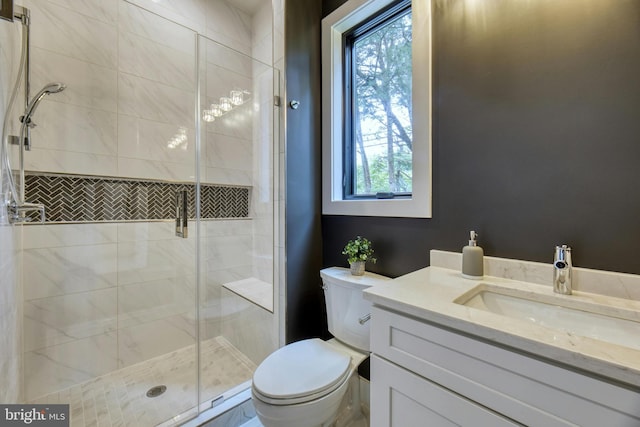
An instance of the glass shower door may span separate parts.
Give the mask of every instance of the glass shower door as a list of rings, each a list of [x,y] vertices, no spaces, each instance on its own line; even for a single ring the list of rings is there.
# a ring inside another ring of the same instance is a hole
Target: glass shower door
[[[197,414],[198,398],[196,197],[197,173],[196,118],[196,32],[126,1],[89,3],[77,9],[55,1],[27,2],[31,12],[31,64],[33,89],[58,80],[68,85],[63,92],[44,99],[33,118],[32,150],[25,153],[27,201],[46,205],[47,223],[21,225],[23,234],[24,376],[25,402],[70,404],[72,425],[144,425],[173,424]],[[177,195],[187,195],[188,232],[176,236]]]
[[[235,196],[224,200],[214,194],[213,200],[221,200],[214,209],[213,215],[202,212],[200,226],[200,336],[201,355],[200,394],[205,407],[219,395],[229,396],[247,387],[257,365],[277,347],[277,324],[274,306],[275,263],[274,256],[276,245],[274,231],[277,206],[273,199],[277,193],[274,163],[277,159],[277,107],[273,104],[278,90],[279,75],[271,66],[200,35],[198,39],[199,53],[199,83],[201,156],[199,164],[202,197],[212,191],[208,186],[221,185]]]

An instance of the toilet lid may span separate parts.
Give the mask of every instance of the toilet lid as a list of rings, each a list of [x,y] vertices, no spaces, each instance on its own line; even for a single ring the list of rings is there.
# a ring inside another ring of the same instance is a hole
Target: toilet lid
[[[293,343],[279,349],[267,357],[256,370],[253,377],[253,384],[254,390],[266,397],[274,399],[294,399],[310,395],[316,395],[324,391],[330,392],[343,381],[349,369],[351,357],[336,350],[320,339],[314,338]]]

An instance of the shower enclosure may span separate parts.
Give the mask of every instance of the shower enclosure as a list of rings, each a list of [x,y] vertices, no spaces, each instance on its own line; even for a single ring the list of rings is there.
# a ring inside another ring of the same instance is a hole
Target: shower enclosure
[[[65,82],[65,90],[40,100],[31,134],[31,150],[25,153],[25,202],[45,205],[45,223],[40,225],[38,213],[26,213],[31,222],[10,224],[5,204],[0,215],[0,310],[0,327],[10,333],[2,337],[0,375],[0,403],[69,403],[72,425],[175,425],[245,388],[257,364],[278,346],[278,233],[278,197],[279,73],[273,66],[273,8],[271,2],[184,1],[180,10],[165,2],[116,0],[77,3],[52,0],[25,0],[21,4],[31,11],[30,63],[32,88],[40,89],[51,82]],[[19,67],[20,24],[0,21],[0,76],[2,112],[10,117],[5,136],[19,134],[22,103],[6,112],[7,98]],[[14,175],[18,175],[19,146],[9,145]],[[8,171],[2,170],[3,201],[7,199]]]

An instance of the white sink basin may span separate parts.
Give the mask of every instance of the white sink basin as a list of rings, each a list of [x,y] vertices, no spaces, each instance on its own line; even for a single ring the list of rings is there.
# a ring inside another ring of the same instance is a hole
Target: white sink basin
[[[640,350],[640,312],[622,307],[595,303],[587,298],[574,295],[568,296],[555,295],[550,287],[548,294],[482,283],[456,299],[455,303],[501,315],[509,318],[522,320],[546,327]]]

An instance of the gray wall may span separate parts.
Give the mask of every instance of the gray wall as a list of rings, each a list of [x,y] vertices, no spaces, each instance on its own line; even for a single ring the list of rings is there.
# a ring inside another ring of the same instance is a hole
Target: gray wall
[[[287,252],[288,340],[327,333],[318,318],[324,308],[316,271],[322,266],[347,265],[341,250],[347,240],[361,233],[375,243],[379,262],[368,269],[394,277],[428,265],[430,248],[459,251],[472,228],[480,233],[480,242],[488,255],[550,263],[555,243],[569,243],[574,249],[574,263],[579,266],[640,274],[640,190],[640,0],[581,0],[539,0],[528,2],[497,0],[480,2],[437,0],[434,8],[433,219],[321,216],[322,233],[320,237],[320,95],[318,2],[287,1],[287,89],[290,97],[298,97],[313,110],[302,109],[288,115]],[[340,4],[341,0],[326,0],[322,3],[324,16]]]
[[[286,300],[287,306],[286,341],[291,342],[304,338],[326,334],[326,319],[319,271],[322,267],[320,172],[321,168],[320,155],[320,36],[321,0],[287,0],[285,6],[285,63],[287,103],[294,99],[300,102],[300,108],[294,111],[287,106],[286,207]]]
[[[359,233],[373,240],[380,262],[367,268],[394,277],[428,265],[428,251],[433,248],[458,251],[466,244],[469,229],[476,229],[487,255],[551,263],[555,243],[567,243],[573,247],[574,263],[578,266],[640,274],[640,190],[640,1],[625,0],[586,2],[579,0],[517,2],[509,0],[495,0],[482,2],[436,1],[434,19],[434,56],[433,219],[422,219],[322,216],[323,265],[347,265],[340,250],[346,241]]]

